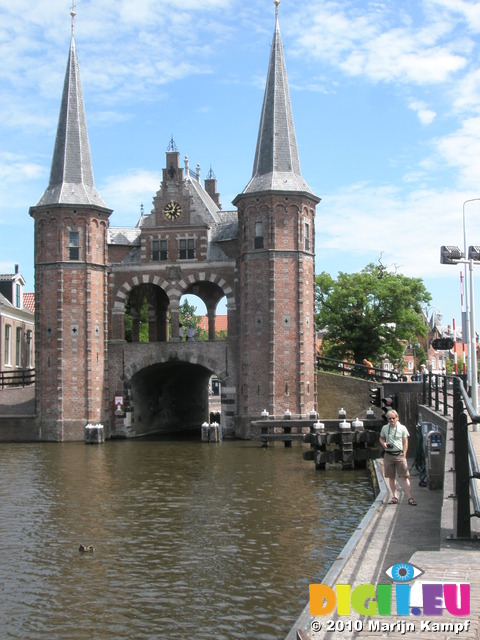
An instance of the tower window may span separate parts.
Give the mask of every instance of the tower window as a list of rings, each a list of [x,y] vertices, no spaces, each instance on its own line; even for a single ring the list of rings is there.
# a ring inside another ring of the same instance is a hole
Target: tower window
[[[166,261],[168,258],[168,249],[167,240],[152,240],[152,261]]]
[[[194,259],[195,255],[195,243],[194,239],[179,239],[179,259]]]
[[[305,223],[304,229],[305,237],[305,249],[306,251],[310,251],[310,227],[309,223]]]
[[[80,257],[79,254],[80,245],[79,240],[79,231],[69,231],[69,241],[68,245],[69,253],[69,260],[79,260]]]
[[[258,222],[255,222],[254,237],[254,249],[260,249],[264,248],[264,225],[262,221]]]

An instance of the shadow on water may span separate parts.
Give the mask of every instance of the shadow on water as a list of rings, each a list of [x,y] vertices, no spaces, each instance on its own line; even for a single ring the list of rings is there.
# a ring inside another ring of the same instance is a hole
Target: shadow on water
[[[0,565],[2,637],[34,640],[100,640],[125,638],[182,640],[186,638],[207,639],[277,640],[285,636],[308,600],[308,583],[320,581],[368,508],[374,494],[367,472],[318,471],[301,457],[306,445],[295,444],[290,449],[278,444],[263,449],[258,442],[226,441],[217,444],[177,438],[110,442],[98,446],[79,443],[19,445],[0,445],[0,544],[5,551]],[[95,553],[79,554],[79,544],[93,544]]]

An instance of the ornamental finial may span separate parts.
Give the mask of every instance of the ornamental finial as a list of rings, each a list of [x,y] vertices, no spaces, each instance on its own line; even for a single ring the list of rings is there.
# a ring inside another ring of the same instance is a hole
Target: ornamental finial
[[[75,0],[72,0],[72,4],[70,14],[72,19],[71,23],[71,27],[72,35],[72,37],[74,33],[75,19],[76,14],[75,10],[76,4],[75,5]]]
[[[278,16],[278,7],[280,3],[280,0],[274,0],[275,7],[275,11],[277,18]]]

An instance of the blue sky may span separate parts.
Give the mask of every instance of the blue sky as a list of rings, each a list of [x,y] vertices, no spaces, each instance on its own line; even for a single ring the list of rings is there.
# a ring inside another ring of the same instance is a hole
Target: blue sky
[[[305,1],[281,0],[279,14],[303,177],[321,199],[316,217],[316,271],[353,272],[376,260],[408,276],[421,277],[446,323],[460,322],[460,267],[439,265],[440,245],[463,245],[463,202],[480,197],[480,3],[469,0],[319,0]],[[188,155],[191,166],[201,165],[203,177],[213,168],[225,211],[250,180],[274,22],[274,5],[272,0],[168,0],[79,0],[76,4],[75,39],[80,66],[96,187],[112,210],[111,226],[135,226],[142,202],[147,213],[160,183],[165,151],[172,135],[182,157]],[[29,207],[36,204],[47,186],[70,38],[70,2],[66,0],[0,0],[0,272],[11,272],[17,262],[27,281],[27,290],[33,290],[33,221],[28,214]],[[480,200],[465,204],[467,244],[480,244]]]

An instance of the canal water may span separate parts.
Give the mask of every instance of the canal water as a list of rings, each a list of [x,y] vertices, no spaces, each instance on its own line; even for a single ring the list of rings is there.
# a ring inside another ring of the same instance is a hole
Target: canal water
[[[197,441],[112,441],[99,446],[80,443],[50,444],[0,444],[0,548],[3,552],[0,564],[0,614],[2,639],[57,640],[157,639],[278,640],[285,637],[308,600],[308,583],[320,581],[360,521],[374,497],[368,472],[328,468],[326,472],[315,471],[314,463],[301,459],[306,445],[297,444],[288,449],[279,443],[266,449],[257,442],[229,441],[211,445]],[[79,553],[79,544],[94,545],[94,553]]]

